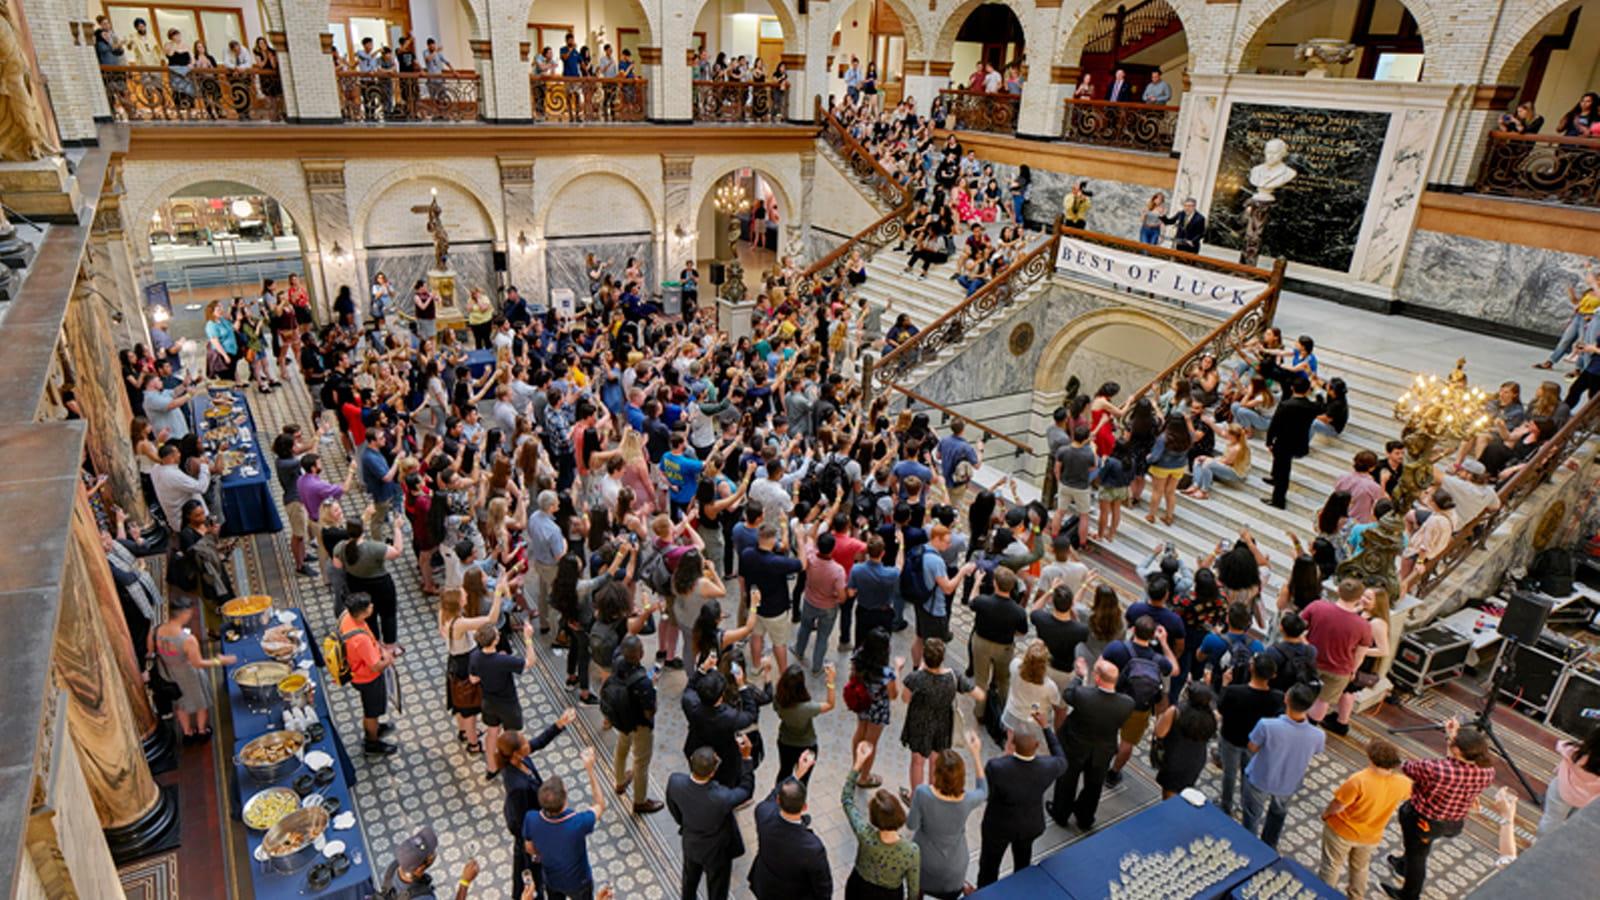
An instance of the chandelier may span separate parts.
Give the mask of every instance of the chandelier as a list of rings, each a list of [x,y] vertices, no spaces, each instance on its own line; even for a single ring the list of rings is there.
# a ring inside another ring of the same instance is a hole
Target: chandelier
[[[751,208],[751,202],[743,188],[738,182],[735,176],[731,175],[718,186],[714,194],[713,202],[716,210],[724,215],[733,216],[746,212]]]
[[[1417,375],[1408,391],[1402,394],[1394,406],[1394,417],[1405,424],[1407,431],[1420,432],[1435,440],[1463,440],[1479,433],[1487,427],[1490,419],[1486,411],[1488,395],[1483,389],[1467,385],[1464,378],[1457,377],[1453,376],[1442,380],[1436,375]]]

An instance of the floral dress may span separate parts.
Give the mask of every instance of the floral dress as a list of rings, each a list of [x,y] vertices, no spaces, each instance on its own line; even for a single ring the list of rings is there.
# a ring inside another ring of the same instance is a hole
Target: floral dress
[[[914,753],[927,756],[953,745],[954,702],[958,694],[970,692],[974,686],[972,680],[963,674],[952,671],[934,672],[924,669],[919,669],[905,676],[903,688],[911,693],[900,741]]]

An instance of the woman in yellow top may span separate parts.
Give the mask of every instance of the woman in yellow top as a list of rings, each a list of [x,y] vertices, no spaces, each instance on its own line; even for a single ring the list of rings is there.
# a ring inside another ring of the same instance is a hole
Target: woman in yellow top
[[[1063,213],[1065,224],[1069,227],[1081,229],[1086,228],[1086,218],[1092,204],[1091,195],[1086,191],[1087,181],[1079,181],[1074,186],[1070,194],[1063,200]]]
[[[472,287],[466,305],[466,319],[473,336],[475,349],[479,350],[491,348],[492,324],[495,313],[493,301],[478,287]]]
[[[1535,364],[1535,368],[1548,370],[1570,352],[1576,343],[1594,343],[1597,336],[1595,312],[1600,311],[1600,278],[1587,262],[1584,275],[1585,289],[1581,295],[1569,284],[1568,291],[1573,313],[1555,348],[1545,361]]]

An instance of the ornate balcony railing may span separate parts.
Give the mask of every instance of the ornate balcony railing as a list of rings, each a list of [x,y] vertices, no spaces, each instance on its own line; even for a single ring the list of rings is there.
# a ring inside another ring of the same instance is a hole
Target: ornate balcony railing
[[[535,121],[579,123],[608,122],[637,122],[645,120],[649,81],[644,78],[615,78],[530,76],[532,115]]]
[[[1173,146],[1178,119],[1179,107],[1147,104],[1074,99],[1068,98],[1064,103],[1063,140],[1075,143],[1169,154]]]
[[[953,308],[879,360],[873,368],[873,381],[879,390],[887,389],[924,362],[933,358],[946,348],[957,346],[968,337],[981,322],[1009,309],[1014,302],[1053,271],[1059,242],[1059,233],[1019,258],[959,305]]]
[[[1529,135],[1494,131],[1489,136],[1486,152],[1480,167],[1474,190],[1480,193],[1600,209],[1600,139]]]
[[[425,73],[367,72],[341,72],[336,73],[340,95],[341,112],[345,121],[366,122],[387,122],[470,121],[479,118],[481,106],[480,78],[476,72]]]
[[[940,96],[948,117],[948,128],[1010,134],[1015,131],[1020,103],[1020,95],[1007,93],[991,93],[962,90],[940,90]]]
[[[1600,430],[1600,404],[1591,395],[1556,433],[1551,436],[1529,461],[1498,489],[1499,505],[1497,509],[1486,509],[1474,520],[1462,524],[1443,553],[1425,567],[1409,592],[1418,597],[1425,596],[1471,555],[1518,507],[1583,445]]]
[[[835,119],[830,111],[824,111],[819,97],[816,102],[816,119],[825,124],[821,136],[842,159],[856,178],[872,190],[882,202],[892,207],[900,207],[907,204],[909,196],[904,186],[877,162],[876,158]]]
[[[285,118],[283,87],[279,72],[273,69],[182,68],[130,66],[101,66],[101,75],[113,116],[117,121],[138,122],[164,122],[236,120],[281,121]]]
[[[784,122],[788,88],[775,82],[697,81],[693,82],[693,113],[695,121],[708,122]]]

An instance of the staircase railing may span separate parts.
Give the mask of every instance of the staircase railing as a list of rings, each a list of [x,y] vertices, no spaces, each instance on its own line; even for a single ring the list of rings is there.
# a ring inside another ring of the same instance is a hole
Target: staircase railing
[[[877,160],[834,116],[831,110],[824,110],[819,96],[816,100],[816,118],[825,124],[820,135],[844,161],[854,175],[869,187],[883,202],[892,207],[909,206],[910,196],[905,187],[890,173],[879,164]]]
[[[1485,510],[1475,519],[1461,526],[1443,553],[1427,564],[1409,592],[1416,596],[1425,596],[1459,566],[1476,550],[1482,547],[1487,539],[1517,508],[1585,443],[1600,430],[1600,403],[1590,397],[1522,468],[1498,489],[1499,508]]]
[[[1087,41],[1083,53],[1088,54],[1110,54],[1168,26],[1177,20],[1177,14],[1166,0],[1146,0],[1127,9],[1119,9],[1102,15],[1102,23]]]
[[[945,348],[958,345],[982,322],[1007,309],[1029,289],[1053,271],[1061,234],[1058,230],[1052,237],[1019,258],[960,304],[954,307],[880,359],[873,367],[873,381],[881,389],[888,389],[922,363],[935,357]]]
[[[937,411],[947,418],[960,420],[984,433],[987,438],[999,441],[1007,445],[1013,456],[1035,456],[1039,454],[1030,447],[1010,436],[941,404],[911,389],[898,384],[890,384],[886,387],[902,394],[913,404],[919,404]]]
[[[895,208],[810,265],[801,275],[797,287],[801,297],[819,293],[821,276],[853,252],[859,253],[864,261],[868,261],[883,247],[901,240],[904,234],[904,220],[912,208],[912,196],[895,177],[880,165],[874,156],[856,140],[829,110],[824,110],[819,99],[816,104],[816,116],[824,124],[820,136],[842,156],[848,166],[884,200],[893,204]]]

